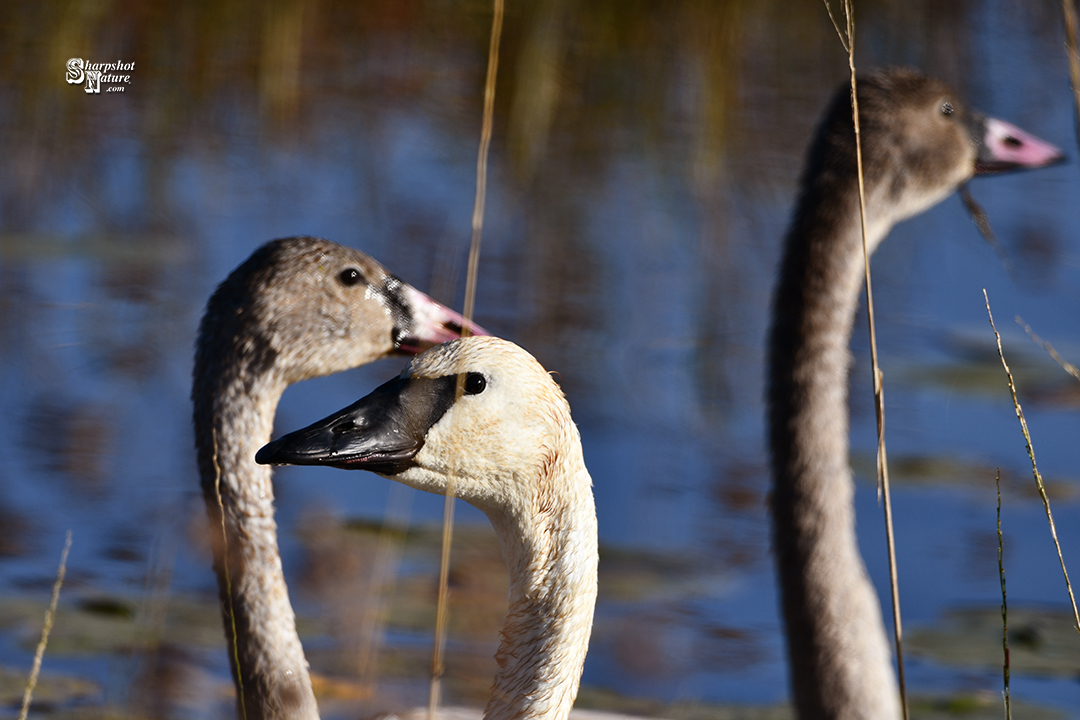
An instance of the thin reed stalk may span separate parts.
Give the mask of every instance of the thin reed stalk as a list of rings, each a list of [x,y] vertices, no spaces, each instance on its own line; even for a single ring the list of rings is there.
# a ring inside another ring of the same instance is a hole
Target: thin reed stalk
[[[448,477],[444,506],[442,541],[435,633],[431,665],[431,677],[428,708],[428,720],[435,720],[435,715],[441,700],[441,681],[445,671],[444,659],[449,607],[449,569],[454,517],[454,495],[452,477]]]
[[[959,195],[972,220],[982,236],[998,257],[1009,276],[1015,279],[1015,266],[1002,245],[998,241],[990,223],[988,215],[971,193],[966,183],[959,188]]]
[[[224,570],[230,627],[230,635],[228,639],[234,667],[237,687],[241,720],[247,720],[243,680],[238,653],[238,640],[229,567],[229,552],[228,535],[220,486],[221,471],[218,461],[218,447],[216,439],[216,430],[212,430],[213,457],[212,462],[215,472],[214,485],[220,519],[222,546],[222,566]]]
[[[1015,320],[1035,343],[1039,345],[1069,374],[1076,379],[1080,381],[1080,369],[1063,359],[1053,346],[1047,342],[1042,340],[1018,314],[1015,318]]]
[[[31,702],[34,689],[37,683],[44,654],[55,618],[60,591],[66,574],[66,564],[72,541],[72,533],[70,529],[66,533],[65,543],[62,551],[56,579],[53,586],[50,604],[45,616],[42,633],[36,649],[31,672],[24,690],[23,701],[18,720],[26,720]]]
[[[472,319],[474,310],[482,229],[486,197],[487,173],[488,158],[493,128],[493,118],[499,51],[504,11],[504,0],[494,0],[494,6],[485,89],[481,136],[477,164],[477,181],[472,222],[472,230],[463,315],[467,321]],[[469,333],[467,322],[462,335]]]
[[[1002,639],[1003,653],[1003,693],[1006,716],[1006,720],[1011,720],[1010,681],[1010,658],[1008,640],[1008,633],[1006,579],[1003,561],[1003,536],[1001,526],[1001,511],[1000,468],[996,474],[997,504],[997,526],[999,574],[1002,596],[1001,612],[1003,625]]]
[[[505,0],[494,0],[492,27],[490,37],[488,64],[485,85],[481,135],[477,163],[477,178],[463,315],[466,321],[463,325],[462,337],[470,335],[468,322],[472,320],[474,312],[483,221],[486,197],[488,159],[493,129],[494,102]],[[448,481],[444,506],[442,556],[441,556],[435,638],[431,665],[432,673],[429,696],[428,719],[434,720],[441,693],[441,679],[445,669],[443,659],[445,646],[449,599],[448,577],[454,513],[454,500],[453,483]],[[463,378],[459,378],[456,394],[460,397],[463,391]]]
[[[377,681],[379,652],[384,640],[386,620],[383,614],[387,596],[391,595],[394,584],[400,572],[401,550],[401,533],[408,523],[412,497],[410,490],[398,483],[392,483],[379,533],[369,584],[375,590],[365,605],[360,623],[362,643],[358,645],[355,663],[355,675],[362,682],[365,692],[373,692]]]
[[[1074,97],[1074,103],[1080,120],[1080,54],[1078,54],[1078,24],[1075,0],[1062,0],[1062,6],[1066,29],[1066,47],[1068,56],[1070,73],[1070,82]],[[1080,144],[1080,121],[1077,126],[1078,138],[1078,144]]]
[[[995,335],[999,356],[1007,377],[1008,385],[1013,402],[1016,414],[1019,420],[1026,445],[1026,449],[1031,462],[1033,474],[1048,520],[1050,530],[1064,577],[1067,590],[1074,614],[1074,628],[1080,633],[1080,615],[1068,575],[1050,505],[1041,474],[1038,470],[1028,426],[1021,406],[1018,400],[1013,375],[1004,357],[1001,339],[994,322],[987,293],[984,288],[983,292],[990,323]]]
[[[894,639],[897,663],[898,681],[903,718],[907,720],[908,716],[902,635],[902,629],[890,488],[884,430],[885,421],[883,391],[883,375],[880,369],[876,339],[876,328],[867,234],[867,224],[864,173],[858,103],[854,44],[855,24],[851,0],[844,0],[846,29],[841,30],[828,4],[828,0],[824,0],[829,15],[847,53],[850,77],[852,112],[856,144],[856,156],[865,281],[866,290],[878,444],[877,461],[878,490],[884,511],[894,629]]]

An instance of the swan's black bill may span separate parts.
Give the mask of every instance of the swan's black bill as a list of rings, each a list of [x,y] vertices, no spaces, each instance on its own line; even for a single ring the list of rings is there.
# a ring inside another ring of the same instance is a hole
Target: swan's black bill
[[[362,469],[385,475],[395,475],[413,466],[413,459],[423,446],[428,431],[455,401],[456,375],[451,375],[439,378],[396,378],[384,384],[354,404],[305,428],[288,434],[259,449],[255,459],[258,464],[325,465],[345,469]]]
[[[1021,169],[1036,169],[1059,163],[1065,160],[1063,152],[1055,146],[1034,136],[1011,124],[994,118],[977,117],[976,130],[977,145],[976,174],[989,174]]]

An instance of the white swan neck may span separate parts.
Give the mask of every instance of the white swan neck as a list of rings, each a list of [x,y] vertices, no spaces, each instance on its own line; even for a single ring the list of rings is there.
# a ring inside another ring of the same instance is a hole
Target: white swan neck
[[[592,626],[597,589],[597,525],[589,475],[581,462],[571,481],[560,480],[552,484],[570,488],[569,492],[535,498],[536,510],[516,516],[489,514],[498,536],[511,577],[509,611],[501,634],[502,640],[496,656],[498,671],[484,716],[484,720],[507,720],[523,718],[566,720],[577,693]]]

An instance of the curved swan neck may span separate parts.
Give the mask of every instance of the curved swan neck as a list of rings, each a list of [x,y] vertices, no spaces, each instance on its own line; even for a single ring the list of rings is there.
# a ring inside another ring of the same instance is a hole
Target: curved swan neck
[[[863,278],[863,255],[857,191],[851,182],[846,188],[811,185],[804,193],[788,236],[773,308],[769,385],[770,439],[774,481],[772,497],[774,551],[778,562],[795,702],[799,718],[899,719],[900,709],[888,642],[884,634],[879,603],[858,551],[852,500],[854,489],[848,455],[848,373],[851,360],[849,345]],[[890,229],[890,221],[871,218],[867,246],[872,251]]]
[[[857,305],[864,277],[861,227],[857,201],[848,194],[827,207],[816,198],[803,197],[795,220],[786,238],[779,280],[773,301],[769,367],[770,444],[776,482],[775,493],[804,492],[821,499],[821,512],[842,504],[830,497],[835,491],[850,496],[850,477],[848,451],[848,375],[851,359],[849,347]],[[875,237],[867,238],[871,251],[890,229],[882,226]],[[810,199],[817,203],[807,208]]]
[[[216,356],[200,343],[194,375],[195,432],[201,481],[208,513],[220,599],[223,608],[230,663],[235,678],[238,671],[243,689],[243,710],[247,720],[317,720],[319,716],[279,557],[270,468],[255,464],[254,453],[271,438],[274,412],[286,384],[271,371],[251,375],[233,358]]]
[[[213,499],[217,503],[215,486],[220,486],[223,496],[243,501],[250,499],[250,508],[266,507],[272,512],[271,469],[256,464],[253,459],[262,442],[272,434],[273,417],[286,384],[267,372],[253,376],[227,362],[220,362],[201,353],[196,360],[193,398],[196,441],[201,481],[208,500]]]
[[[554,467],[551,482],[541,482],[539,486],[552,488],[551,492],[541,492],[523,512],[488,512],[510,573],[509,609],[496,658],[498,670],[484,715],[485,720],[508,720],[515,718],[565,720],[576,697],[591,630],[597,591],[597,524],[589,474],[580,460],[575,468]]]

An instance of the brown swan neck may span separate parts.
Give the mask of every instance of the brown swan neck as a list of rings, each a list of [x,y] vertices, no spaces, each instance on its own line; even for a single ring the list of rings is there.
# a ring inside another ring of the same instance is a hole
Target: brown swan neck
[[[270,468],[255,464],[254,453],[270,439],[275,411],[285,385],[272,371],[250,376],[228,353],[213,353],[211,348],[199,347],[194,376],[195,433],[200,473],[207,512],[231,668],[243,691],[242,705],[244,717],[261,720],[317,720],[319,715],[310,680],[307,662],[298,636],[279,555]]]

